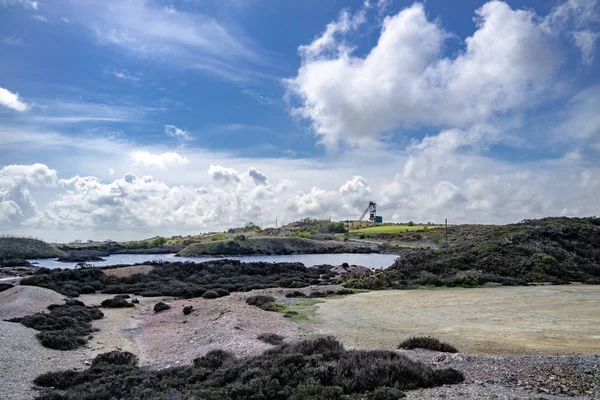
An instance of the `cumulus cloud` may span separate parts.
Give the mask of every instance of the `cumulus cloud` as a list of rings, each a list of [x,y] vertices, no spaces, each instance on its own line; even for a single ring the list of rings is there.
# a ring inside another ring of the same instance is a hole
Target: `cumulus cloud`
[[[3,167],[0,171],[0,226],[7,228],[11,228],[19,226],[27,220],[38,215],[38,211],[36,203],[31,194],[28,188],[51,186],[56,183],[57,176],[57,172],[42,164],[35,164],[33,165],[11,165]]]
[[[237,171],[233,169],[224,167],[219,165],[210,165],[208,170],[208,174],[216,181],[221,181],[227,183],[236,182],[240,182],[241,180]]]
[[[8,90],[4,88],[0,87],[0,105],[12,109],[16,111],[23,112],[28,110],[29,106],[21,100],[17,93],[13,93]]]
[[[135,151],[130,154],[134,164],[135,165],[156,168],[161,168],[163,169],[171,167],[180,167],[189,164],[189,160],[184,156],[182,156],[175,152],[156,153],[152,153],[148,151]]]
[[[452,56],[443,56],[445,40],[454,36],[444,30],[440,22],[428,19],[424,4],[416,3],[384,19],[378,42],[364,57],[353,54],[353,48],[338,36],[355,26],[349,17],[343,17],[329,25],[323,34],[310,44],[299,47],[302,63],[295,78],[285,80],[288,96],[297,102],[292,114],[310,121],[314,130],[326,145],[335,146],[340,142],[361,143],[369,139],[378,138],[384,133],[413,126],[453,126],[465,128],[488,121],[495,116],[527,109],[544,100],[543,94],[551,90],[554,79],[561,64],[558,35],[565,28],[567,20],[587,18],[583,11],[564,10],[556,11],[543,19],[531,11],[513,9],[502,1],[490,1],[475,11],[476,31],[464,41],[465,49]]]
[[[182,129],[179,128],[174,125],[165,125],[165,134],[168,136],[173,137],[179,140],[184,140],[186,141],[193,140],[193,138],[190,133],[186,130]]]
[[[247,173],[250,178],[252,179],[255,184],[260,185],[258,184],[265,185],[267,182],[267,177],[255,168],[253,167],[249,169]]]

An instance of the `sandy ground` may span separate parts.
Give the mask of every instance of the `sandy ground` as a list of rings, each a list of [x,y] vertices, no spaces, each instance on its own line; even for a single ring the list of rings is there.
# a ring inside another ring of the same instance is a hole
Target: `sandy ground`
[[[346,347],[394,349],[400,340],[413,335],[431,335],[450,342],[466,353],[491,354],[530,354],[543,353],[578,354],[600,352],[600,286],[567,286],[373,292],[317,300],[318,304],[307,307],[308,321],[292,322],[280,313],[267,312],[245,304],[245,298],[260,292],[279,298],[288,290],[278,289],[240,293],[214,300],[198,299],[141,298],[135,308],[102,309],[106,316],[92,324],[99,329],[86,347],[73,351],[56,351],[43,348],[34,337],[36,331],[14,323],[0,322],[0,374],[0,398],[14,400],[31,399],[33,395],[30,385],[32,379],[41,373],[56,369],[83,368],[98,354],[117,349],[131,352],[139,356],[142,365],[158,369],[185,364],[213,349],[225,349],[241,356],[258,354],[271,346],[255,339],[260,333],[273,332],[293,341],[321,334],[331,334],[341,339]],[[534,398],[557,399],[574,389],[592,396],[600,393],[594,385],[565,382],[565,391],[557,392],[557,386],[548,387],[549,393],[541,392],[557,365],[569,371],[573,363],[579,375],[600,369],[600,356],[552,359],[545,356],[517,357],[488,357],[465,355],[446,355],[425,351],[407,351],[408,356],[438,367],[454,367],[464,372],[469,381],[463,385],[409,392],[409,398],[437,398],[496,399]],[[47,289],[19,286],[0,293],[0,318],[7,318],[42,311],[51,303],[62,303],[63,296]],[[113,295],[94,294],[79,296],[88,305],[97,305]],[[159,313],[153,311],[154,304],[161,300],[168,302],[172,309]],[[186,317],[181,310],[191,304],[195,310]],[[556,382],[574,373],[556,374]],[[318,288],[305,288],[308,293]]]
[[[411,336],[432,336],[455,345],[461,352],[489,355],[532,354],[600,354],[600,286],[569,285],[565,286],[509,287],[472,289],[419,290],[405,291],[376,291],[326,300],[316,306],[315,317],[306,323],[320,333],[333,335],[341,339],[347,346],[365,348],[395,348],[400,341]]]

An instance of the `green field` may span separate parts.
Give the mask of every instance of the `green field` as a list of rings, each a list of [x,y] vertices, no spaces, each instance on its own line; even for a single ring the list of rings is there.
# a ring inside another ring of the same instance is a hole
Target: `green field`
[[[380,226],[373,226],[355,230],[351,230],[350,233],[373,234],[397,234],[412,231],[417,231],[421,230],[437,228],[442,227],[435,225],[415,225],[411,226],[405,225],[384,225]]]

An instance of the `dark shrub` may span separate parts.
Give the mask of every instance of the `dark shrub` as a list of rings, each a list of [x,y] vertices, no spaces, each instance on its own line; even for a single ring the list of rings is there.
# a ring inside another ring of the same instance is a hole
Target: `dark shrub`
[[[311,292],[308,297],[313,298],[318,298],[325,297],[328,295],[324,292],[313,291],[315,292]]]
[[[215,291],[209,290],[211,291],[206,291],[202,296],[203,298],[208,299],[214,299],[220,297],[218,293]]]
[[[135,304],[139,304],[139,300],[137,298],[133,298],[131,301],[131,303]]]
[[[210,400],[259,399],[267,400],[302,399],[322,400],[352,398],[387,400],[401,395],[400,391],[462,382],[464,377],[456,370],[435,370],[428,366],[391,351],[374,351],[344,350],[343,346],[333,338],[320,338],[305,342],[286,344],[273,348],[256,357],[237,358],[230,353],[220,350],[212,351],[194,361],[194,366],[173,368],[160,371],[136,367],[128,364],[114,365],[100,362],[81,372],[68,371],[41,375],[35,382],[41,386],[58,388],[65,391],[57,393],[55,389],[42,391],[39,400],[74,399],[159,399],[172,398],[175,392],[177,398],[188,399],[196,398]]]
[[[401,391],[395,388],[391,387],[381,387],[368,394],[365,398],[365,400],[396,400],[405,397],[405,394]]]
[[[406,349],[414,349],[419,348],[442,352],[457,353],[458,351],[455,347],[447,343],[441,342],[437,339],[430,337],[412,337],[400,343],[399,348]]]
[[[194,360],[194,368],[201,368],[216,369],[221,367],[226,361],[235,359],[235,356],[233,354],[223,350],[217,349],[209,352],[204,356]]]
[[[305,292],[297,291],[293,291],[285,294],[285,297],[288,298],[294,298],[303,297],[307,296],[303,293]]]
[[[84,294],[91,294],[95,293],[96,289],[93,286],[89,285],[85,285],[81,287],[81,293]]]
[[[324,265],[308,268],[299,263],[270,263],[266,262],[244,263],[234,260],[217,260],[202,263],[186,262],[149,262],[144,264],[161,266],[146,274],[137,274],[127,277],[118,277],[105,274],[102,268],[90,268],[74,270],[58,270],[40,269],[32,276],[21,281],[21,285],[30,285],[48,288],[65,295],[75,297],[82,293],[84,286],[91,286],[98,292],[109,294],[133,294],[147,297],[170,296],[182,298],[191,298],[200,297],[208,290],[215,291],[220,297],[235,291],[248,291],[254,289],[279,287],[279,281],[294,287],[305,287],[310,284],[328,283],[327,273],[331,267]]]
[[[334,294],[339,295],[350,295],[355,293],[355,292],[349,289],[343,288],[334,292]]]
[[[130,295],[126,294],[117,294],[119,295],[115,295],[114,298],[118,298],[129,299],[130,297]]]
[[[87,343],[87,338],[80,336],[78,336],[76,331],[72,329],[63,329],[65,330],[49,331],[45,331],[39,332],[36,336],[42,345],[45,347],[57,350],[70,350],[75,349]]]
[[[188,315],[192,313],[193,309],[193,306],[189,305],[190,306],[185,306],[183,309],[183,313],[184,315]]]
[[[154,307],[154,310],[156,313],[161,312],[167,310],[171,308],[167,303],[161,301],[161,302],[156,303]]]
[[[124,298],[119,297],[115,297],[111,299],[107,299],[101,302],[101,306],[107,308],[121,308],[134,307],[134,304],[130,303]]]
[[[92,362],[92,366],[95,366],[101,363],[112,365],[124,365],[137,366],[139,361],[137,356],[129,352],[115,351],[110,352],[101,354],[95,357]]]
[[[271,296],[261,295],[252,296],[247,298],[246,301],[247,304],[258,307],[266,311],[276,311],[274,312],[280,311],[272,304],[275,302],[275,298]]]
[[[284,337],[280,335],[273,333],[263,333],[257,336],[258,341],[259,340],[272,345],[279,345],[283,343]]]
[[[58,350],[70,350],[79,347],[87,342],[86,338],[92,333],[93,329],[90,323],[93,320],[102,318],[103,314],[99,309],[85,307],[82,302],[75,300],[67,300],[65,305],[53,305],[47,306],[51,313],[37,313],[25,317],[12,319],[10,322],[18,322],[25,326],[35,329],[40,332],[36,336],[42,345],[46,347]]]
[[[15,286],[9,283],[0,283],[0,292],[7,290],[13,287]]]
[[[213,290],[220,296],[218,297],[222,297],[230,295],[230,293],[226,290],[222,288],[217,288]]]

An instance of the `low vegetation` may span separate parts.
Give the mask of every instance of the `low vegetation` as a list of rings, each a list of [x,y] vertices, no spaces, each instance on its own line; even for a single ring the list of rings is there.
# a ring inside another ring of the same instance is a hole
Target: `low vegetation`
[[[463,382],[464,378],[461,373],[453,369],[437,370],[391,351],[380,350],[374,351],[346,350],[336,339],[329,337],[278,346],[256,357],[238,358],[224,351],[216,350],[194,361],[194,365],[158,371],[136,367],[137,359],[132,354],[114,352],[96,357],[89,368],[81,372],[71,371],[54,372],[41,375],[34,381],[36,385],[49,388],[38,395],[37,400],[109,400],[115,398],[141,398],[152,399],[175,398],[201,398],[206,400],[251,399],[277,400],[292,399],[371,399],[378,400],[403,397],[401,391]]]
[[[90,286],[103,293],[114,294],[131,293],[144,296],[168,296],[182,298],[202,297],[206,293],[212,291],[219,297],[225,296],[232,292],[275,287],[297,288],[324,283],[335,283],[335,274],[331,273],[329,265],[309,268],[299,263],[244,263],[234,260],[217,260],[203,263],[183,262],[157,262],[145,263],[156,266],[147,274],[135,274],[128,277],[118,277],[105,274],[101,268],[88,268],[76,270],[57,270],[41,269],[32,276],[22,280],[20,285],[30,285],[48,288],[70,297],[78,297],[84,286]]]
[[[246,237],[242,240],[230,239],[211,242],[205,242],[192,244],[179,252],[177,255],[187,257],[210,256],[267,255],[319,254],[330,253],[369,253],[377,250],[372,245],[356,242],[346,242],[334,240],[313,240],[306,238],[294,236],[290,237]]]
[[[171,308],[170,305],[164,302],[160,301],[161,302],[156,303],[153,309],[154,309],[155,314],[156,313],[160,312],[165,311]]]
[[[82,302],[75,300],[67,300],[64,305],[55,304],[48,306],[50,313],[38,313],[24,317],[16,318],[9,320],[11,322],[16,322],[40,332],[35,336],[44,347],[59,350],[70,350],[75,349],[87,343],[89,337],[93,331],[91,321],[103,318],[104,314],[99,309],[92,307],[86,307]]]
[[[9,283],[0,283],[0,292],[7,290],[13,287],[14,287],[14,285]]]
[[[111,299],[107,299],[101,302],[101,306],[105,308],[124,308],[135,307],[135,305],[127,301],[126,298],[116,296]]]
[[[277,312],[281,309],[275,305],[275,298],[271,296],[263,295],[256,295],[247,298],[246,301],[247,304],[260,308],[266,311],[270,311]]]
[[[183,313],[184,315],[188,315],[192,313],[193,311],[193,307],[192,305],[188,305],[183,308]]]
[[[284,337],[280,335],[273,333],[263,333],[259,335],[258,334],[257,339],[268,344],[275,345],[280,345],[284,342]]]
[[[66,254],[47,243],[37,239],[16,237],[5,236],[0,238],[0,260],[17,259],[30,259],[53,258],[65,256]]]
[[[458,350],[453,346],[447,343],[442,342],[437,339],[430,337],[412,337],[408,339],[401,342],[398,348],[403,349],[426,349],[441,352],[458,353]]]
[[[413,286],[476,286],[491,283],[506,285],[520,285],[534,282],[567,283],[575,281],[593,284],[600,284],[600,218],[569,218],[563,217],[538,220],[527,220],[520,223],[500,226],[454,226],[449,229],[450,245],[437,249],[413,249],[404,251],[392,267],[376,273],[350,277],[347,281],[348,287],[377,289],[386,288],[405,288]]]
[[[433,225],[417,225],[413,224],[411,225],[407,224],[403,225],[399,224],[392,225],[384,225],[372,226],[358,229],[354,229],[349,232],[352,234],[356,233],[361,234],[397,234],[405,232],[424,231],[432,229],[439,228],[439,226]],[[423,234],[427,234],[427,232],[423,232]]]

